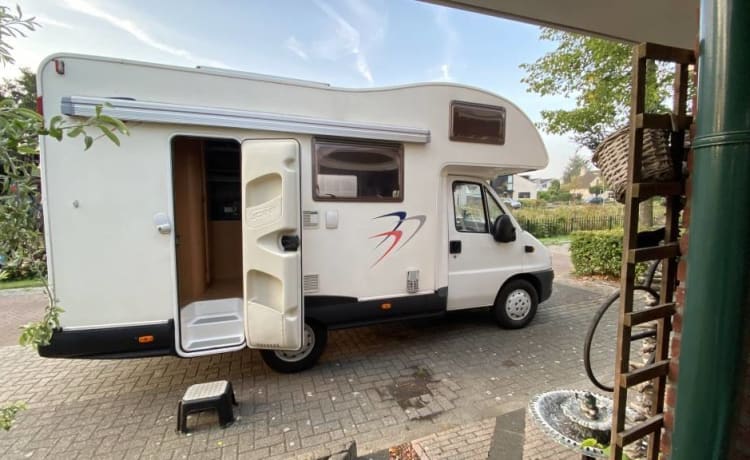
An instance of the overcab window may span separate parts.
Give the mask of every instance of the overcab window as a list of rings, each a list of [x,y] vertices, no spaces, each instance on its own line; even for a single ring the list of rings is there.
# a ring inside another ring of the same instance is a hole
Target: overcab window
[[[506,112],[504,107],[457,101],[453,101],[451,105],[450,140],[457,141],[503,145],[505,141],[505,128]]]
[[[313,176],[314,200],[319,201],[325,200],[338,201],[393,201],[398,202],[403,201],[403,147],[398,144],[349,140],[327,139],[315,138],[313,146],[313,155],[314,161]]]

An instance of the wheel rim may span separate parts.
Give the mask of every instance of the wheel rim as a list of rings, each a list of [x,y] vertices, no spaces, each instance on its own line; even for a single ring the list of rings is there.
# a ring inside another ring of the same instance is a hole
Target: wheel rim
[[[531,310],[532,302],[530,294],[526,291],[522,289],[516,289],[509,294],[505,303],[505,310],[507,315],[514,320],[522,320],[526,318]]]
[[[301,350],[291,351],[275,351],[276,356],[280,359],[287,362],[297,362],[302,360],[308,356],[312,351],[315,345],[315,335],[313,330],[309,325],[305,324],[303,335],[303,344]]]

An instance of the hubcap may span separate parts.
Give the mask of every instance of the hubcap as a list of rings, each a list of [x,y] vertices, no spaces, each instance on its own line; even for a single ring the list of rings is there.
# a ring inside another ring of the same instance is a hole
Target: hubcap
[[[531,297],[528,292],[522,289],[518,289],[511,292],[506,300],[505,307],[506,312],[509,317],[514,320],[523,320],[530,312],[532,303],[531,301]]]
[[[315,344],[315,335],[312,329],[309,325],[305,324],[303,335],[303,342],[301,350],[291,351],[275,351],[276,356],[283,361],[292,362],[297,362],[307,357],[311,352]]]

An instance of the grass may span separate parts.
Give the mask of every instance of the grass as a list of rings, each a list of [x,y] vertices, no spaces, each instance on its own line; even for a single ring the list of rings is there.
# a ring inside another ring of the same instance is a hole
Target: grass
[[[549,237],[539,238],[539,240],[542,244],[546,246],[555,245],[559,245],[567,243],[570,243],[571,239],[570,235],[561,235],[559,236],[555,236]]]
[[[36,279],[28,279],[26,280],[0,281],[0,290],[11,289],[25,288],[40,287],[44,285],[43,281]]]

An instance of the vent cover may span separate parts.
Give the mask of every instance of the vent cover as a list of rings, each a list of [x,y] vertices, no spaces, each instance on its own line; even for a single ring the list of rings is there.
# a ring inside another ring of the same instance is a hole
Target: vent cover
[[[419,292],[419,270],[408,270],[407,273],[407,278],[406,289],[408,293],[413,294]]]
[[[319,274],[312,274],[310,275],[304,275],[303,280],[303,291],[306,293],[313,293],[319,291]]]
[[[318,228],[319,224],[319,215],[317,211],[303,211],[303,228]]]

